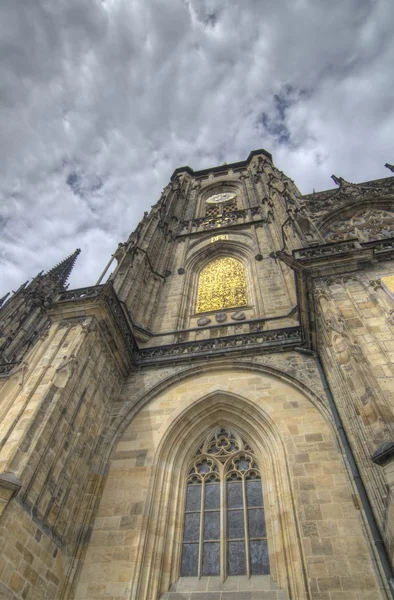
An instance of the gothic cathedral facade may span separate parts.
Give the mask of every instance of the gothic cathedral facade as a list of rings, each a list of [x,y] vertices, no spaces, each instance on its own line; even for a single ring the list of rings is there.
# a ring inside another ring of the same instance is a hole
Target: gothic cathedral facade
[[[11,600],[387,600],[394,597],[394,262],[394,177],[354,184],[334,175],[335,189],[302,196],[293,181],[276,168],[268,151],[256,150],[244,161],[199,171],[178,167],[158,201],[126,241],[118,246],[102,284],[70,291],[65,285],[79,251],[15,291],[0,307],[0,598]]]

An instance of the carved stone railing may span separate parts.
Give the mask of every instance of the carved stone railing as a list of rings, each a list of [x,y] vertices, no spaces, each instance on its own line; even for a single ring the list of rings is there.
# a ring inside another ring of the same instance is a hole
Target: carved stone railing
[[[183,342],[140,349],[133,335],[128,320],[110,282],[105,285],[66,291],[60,295],[59,303],[76,302],[80,300],[89,300],[105,302],[115,321],[131,356],[133,364],[142,365],[153,362],[164,362],[168,360],[178,360],[193,357],[224,354],[240,350],[244,351],[259,349],[259,351],[280,351],[301,343],[301,329],[297,327],[291,327],[261,331],[201,340],[197,341]],[[258,330],[259,323],[253,323]]]
[[[301,329],[297,327],[286,328],[217,338],[207,340],[195,341],[143,349],[139,350],[136,354],[137,361],[141,364],[145,364],[149,362],[162,362],[182,358],[186,359],[194,357],[225,354],[236,351],[242,350],[243,353],[249,349],[264,351],[279,351],[290,348],[301,343]]]
[[[98,297],[103,291],[104,285],[94,286],[64,291],[60,295],[58,301],[65,302]]]
[[[382,253],[389,252],[394,250],[394,236],[386,239],[378,240],[367,242],[361,244],[362,248],[372,248],[376,254]]]
[[[355,238],[333,243],[305,248],[297,249],[293,251],[293,257],[297,260],[304,261],[328,257],[334,255],[343,254],[354,251],[367,250],[372,250],[376,255],[388,253],[394,251],[394,237],[366,242],[360,242]]]
[[[360,245],[356,238],[352,240],[345,240],[340,242],[316,246],[294,250],[293,255],[296,260],[301,260],[314,259],[343,253],[360,248]]]
[[[252,208],[235,210],[220,216],[211,217],[209,216],[195,219],[181,223],[180,235],[194,233],[198,231],[215,229],[219,227],[221,228],[238,224],[246,223],[254,219],[255,215],[260,215],[262,217],[260,213],[261,209],[260,207],[254,207]]]

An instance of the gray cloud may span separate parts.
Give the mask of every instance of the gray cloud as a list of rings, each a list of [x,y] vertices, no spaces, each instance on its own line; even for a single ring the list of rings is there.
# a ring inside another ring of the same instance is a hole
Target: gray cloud
[[[394,97],[392,74],[394,4],[389,0],[251,0],[60,0],[56,2],[4,0],[0,11],[0,133],[2,141],[0,152],[0,295],[41,270],[48,268],[78,247],[83,248],[71,282],[73,286],[93,284],[119,241],[123,241],[149,207],[156,202],[174,168],[187,163],[195,169],[246,158],[252,148],[264,147],[273,154],[276,164],[293,178],[304,193],[331,187],[330,174],[334,172],[356,182],[389,175],[382,164],[393,161]]]

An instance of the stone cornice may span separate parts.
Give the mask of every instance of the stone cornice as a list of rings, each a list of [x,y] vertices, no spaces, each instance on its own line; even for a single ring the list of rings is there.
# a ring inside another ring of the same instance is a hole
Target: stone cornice
[[[138,368],[158,363],[175,362],[182,362],[199,357],[203,359],[213,356],[252,352],[258,349],[260,353],[284,351],[296,346],[302,342],[302,333],[300,327],[286,327],[279,329],[256,331],[250,333],[226,336],[198,341],[182,342],[140,349],[132,331],[131,322],[113,290],[112,284],[109,282],[104,285],[66,291],[61,294],[58,302],[49,315],[55,320],[68,321],[79,320],[83,317],[93,317],[97,320],[122,371],[126,375],[134,368]],[[261,329],[266,326],[265,320],[261,320]],[[259,320],[255,323],[258,330]]]
[[[20,479],[14,473],[10,472],[6,472],[4,473],[0,473],[0,516],[2,515],[7,506],[10,501],[19,491],[22,485]]]
[[[199,177],[207,175],[211,173],[224,173],[229,170],[247,168],[254,156],[257,156],[262,154],[266,157],[272,162],[272,155],[264,149],[258,149],[250,152],[249,156],[246,160],[228,164],[221,165],[213,167],[206,169],[195,171],[188,166],[178,167],[173,173],[171,177],[171,181],[179,174],[183,173],[187,173],[195,177]]]
[[[297,326],[279,329],[243,334],[211,339],[181,343],[142,349],[137,354],[138,365],[146,365],[177,361],[188,361],[192,358],[198,358],[207,359],[212,356],[221,356],[236,353],[241,353],[243,357],[248,351],[261,353],[272,352],[288,351],[302,343],[302,335],[301,328]]]

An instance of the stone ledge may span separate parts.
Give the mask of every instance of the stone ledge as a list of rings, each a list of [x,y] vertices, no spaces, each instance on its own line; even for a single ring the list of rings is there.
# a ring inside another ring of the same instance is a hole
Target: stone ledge
[[[169,591],[160,596],[160,600],[287,600],[287,596],[285,591],[279,589],[277,583],[273,581],[269,574],[249,577],[245,576],[230,576],[223,582],[220,577],[216,576],[204,577],[180,577],[171,587]]]
[[[0,516],[2,515],[8,504],[13,497],[13,496],[17,494],[20,489],[22,484],[20,480],[14,473],[10,472],[0,473]]]
[[[267,590],[265,591],[247,591],[225,592],[169,592],[161,595],[159,600],[287,600],[287,594],[283,591]]]

